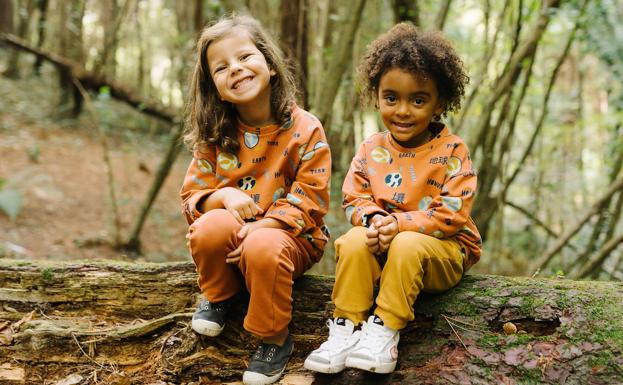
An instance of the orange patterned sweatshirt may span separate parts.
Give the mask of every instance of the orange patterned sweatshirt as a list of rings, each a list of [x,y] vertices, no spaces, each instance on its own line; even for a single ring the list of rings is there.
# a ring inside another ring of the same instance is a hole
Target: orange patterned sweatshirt
[[[292,233],[307,240],[312,248],[316,261],[320,259],[330,234],[322,219],[327,212],[329,201],[329,182],[331,170],[331,158],[324,131],[320,122],[315,116],[294,105],[290,121],[282,126],[272,125],[260,128],[250,127],[239,123],[238,139],[241,144],[239,154],[224,152],[216,146],[200,146],[194,153],[181,190],[183,211],[189,224],[202,215],[197,204],[216,190],[226,187],[234,187],[246,192],[265,213],[256,218],[273,218],[284,222]]]
[[[389,131],[375,134],[363,142],[353,160],[343,185],[343,205],[348,219],[353,225],[368,226],[368,221],[374,214],[393,215],[398,221],[399,231],[414,231],[440,238],[455,238],[463,247],[464,252],[467,257],[464,262],[466,270],[479,260],[482,246],[481,237],[470,215],[477,182],[477,177],[473,169],[468,149],[463,141],[442,124],[434,123],[431,127],[434,137],[427,143],[415,148],[406,148],[399,145],[392,137]]]

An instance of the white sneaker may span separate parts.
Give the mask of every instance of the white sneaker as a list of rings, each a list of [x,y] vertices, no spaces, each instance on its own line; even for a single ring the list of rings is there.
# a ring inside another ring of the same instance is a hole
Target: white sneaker
[[[385,326],[380,318],[373,315],[368,318],[368,322],[363,324],[361,337],[358,343],[348,356],[345,363],[346,367],[356,368],[377,373],[390,373],[394,371],[397,362],[398,352],[397,348],[400,336],[399,332]]]
[[[310,353],[304,363],[304,367],[309,370],[324,373],[337,373],[345,369],[345,362],[348,355],[356,345],[361,334],[360,330],[354,331],[354,325],[352,321],[344,318],[337,318],[326,321],[329,328],[329,337],[319,348]]]

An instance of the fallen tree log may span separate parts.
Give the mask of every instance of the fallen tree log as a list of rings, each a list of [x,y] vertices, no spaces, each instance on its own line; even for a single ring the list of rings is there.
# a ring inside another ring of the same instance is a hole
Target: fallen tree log
[[[45,60],[53,64],[62,72],[66,73],[68,77],[77,79],[85,88],[98,93],[104,87],[108,88],[111,96],[146,114],[159,119],[167,123],[172,124],[176,122],[175,117],[178,113],[152,100],[145,100],[126,87],[119,83],[102,75],[88,72],[81,63],[79,63],[53,53],[44,51],[38,48],[31,46],[24,40],[14,35],[7,33],[0,33],[0,42],[4,43],[14,48],[34,54],[38,59]]]
[[[148,264],[113,262],[48,262],[0,260],[0,384],[206,384],[238,381],[257,342],[241,326],[246,300],[244,294],[239,297],[234,317],[219,338],[200,337],[190,329],[189,323],[197,296],[196,275],[192,263]],[[423,294],[415,305],[416,318],[401,335],[399,365],[392,375],[375,375],[349,369],[338,375],[315,375],[301,368],[305,355],[324,340],[326,332],[322,326],[332,311],[330,292],[333,281],[331,277],[306,276],[295,282],[294,317],[291,328],[296,348],[282,383],[295,384],[397,383],[406,384],[623,384],[623,283],[467,275],[459,286],[441,295]],[[512,322],[519,332],[506,335],[502,330],[505,322]]]

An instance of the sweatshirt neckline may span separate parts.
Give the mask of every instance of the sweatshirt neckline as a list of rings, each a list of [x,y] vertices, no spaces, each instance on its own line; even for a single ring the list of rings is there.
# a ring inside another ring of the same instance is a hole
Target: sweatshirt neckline
[[[277,123],[267,125],[259,127],[253,126],[248,125],[244,123],[238,118],[238,126],[239,132],[243,133],[243,134],[247,133],[256,135],[260,136],[269,135],[273,134],[281,130],[282,126]],[[299,109],[297,105],[295,104],[292,109],[291,115],[291,119],[294,119],[295,113],[297,113]]]

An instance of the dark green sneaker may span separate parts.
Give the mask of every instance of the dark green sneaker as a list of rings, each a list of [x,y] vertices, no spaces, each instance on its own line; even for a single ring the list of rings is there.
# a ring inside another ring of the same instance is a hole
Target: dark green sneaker
[[[260,385],[271,384],[275,382],[280,378],[286,367],[294,348],[291,336],[289,334],[282,347],[281,345],[261,343],[257,350],[251,358],[247,369],[243,375],[243,383],[247,385]]]
[[[192,318],[192,329],[197,333],[208,336],[216,336],[220,334],[224,328],[228,311],[231,305],[230,300],[215,303],[202,298]]]

